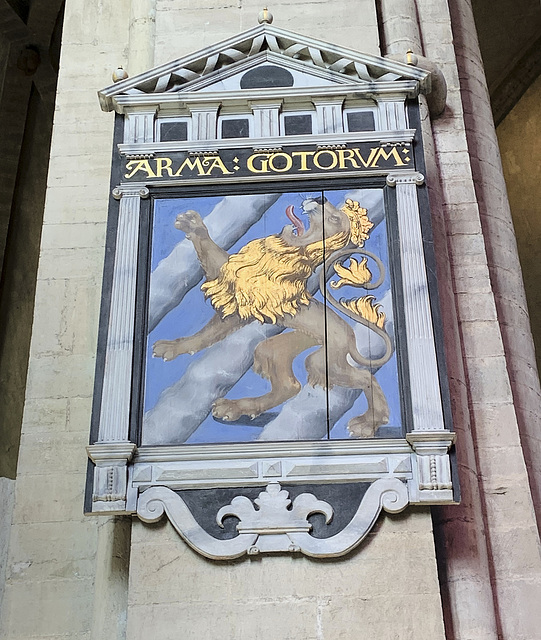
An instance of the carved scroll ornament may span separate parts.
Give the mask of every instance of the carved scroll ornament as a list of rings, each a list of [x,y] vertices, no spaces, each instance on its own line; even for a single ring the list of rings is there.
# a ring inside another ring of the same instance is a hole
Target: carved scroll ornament
[[[218,511],[216,518],[219,525],[223,527],[223,519],[232,516],[240,519],[237,527],[238,535],[232,539],[221,540],[207,533],[197,522],[183,499],[175,492],[165,487],[151,487],[139,497],[137,512],[139,518],[145,522],[156,522],[165,514],[179,534],[195,551],[211,559],[233,559],[245,554],[254,555],[261,553],[298,552],[314,557],[336,557],[346,554],[358,545],[370,531],[382,509],[389,513],[399,513],[408,505],[408,493],[406,485],[396,478],[382,478],[371,484],[351,521],[339,533],[327,538],[316,538],[311,534],[312,526],[307,519],[311,514],[320,513],[325,515],[327,525],[333,517],[333,507],[309,493],[303,493],[292,502],[287,491],[283,490],[278,482],[271,482],[255,501],[256,508],[246,496],[238,496]]]

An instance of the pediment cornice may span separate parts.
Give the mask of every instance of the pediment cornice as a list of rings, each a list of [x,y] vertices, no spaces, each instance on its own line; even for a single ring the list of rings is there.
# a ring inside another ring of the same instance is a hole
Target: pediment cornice
[[[260,63],[272,60],[275,64],[282,59],[284,66],[301,68],[314,77],[314,87],[319,76],[340,84],[362,85],[374,92],[381,86],[394,82],[407,80],[416,82],[421,90],[428,81],[429,73],[422,69],[389,59],[362,53],[284,30],[269,24],[261,24],[249,30],[216,44],[112,85],[98,93],[103,111],[110,111],[116,108],[117,100],[122,96],[142,96],[175,94],[181,92],[192,92],[210,84],[213,78],[218,79],[222,73],[228,75],[248,66],[250,59]]]

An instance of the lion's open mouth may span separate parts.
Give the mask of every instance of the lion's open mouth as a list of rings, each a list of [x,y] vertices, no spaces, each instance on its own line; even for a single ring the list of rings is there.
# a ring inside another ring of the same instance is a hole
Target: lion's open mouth
[[[305,229],[304,225],[302,220],[297,217],[294,212],[294,205],[289,205],[286,209],[286,215],[293,224],[294,225],[295,235],[300,236],[304,235]]]

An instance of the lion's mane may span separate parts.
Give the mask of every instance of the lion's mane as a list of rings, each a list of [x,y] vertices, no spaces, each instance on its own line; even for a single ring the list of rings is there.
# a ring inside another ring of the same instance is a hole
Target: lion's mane
[[[230,256],[227,262],[222,267],[218,277],[203,284],[201,288],[216,310],[224,317],[237,314],[244,320],[256,319],[263,323],[277,323],[285,314],[296,315],[300,305],[308,305],[312,297],[306,287],[306,282],[317,266],[322,263],[325,252],[329,254],[344,247],[349,242],[350,234],[345,231],[326,239],[324,248],[322,240],[303,247],[289,245],[278,234],[251,241],[237,253]]]

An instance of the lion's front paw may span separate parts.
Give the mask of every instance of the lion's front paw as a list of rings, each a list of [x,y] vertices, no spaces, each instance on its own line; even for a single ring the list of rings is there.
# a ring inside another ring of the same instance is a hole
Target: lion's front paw
[[[180,355],[179,344],[178,340],[167,341],[169,340],[158,340],[153,346],[153,357],[161,358],[165,361],[169,361],[173,359]]]
[[[352,419],[347,423],[347,428],[352,438],[364,439],[374,437],[375,432],[378,425],[375,425],[371,419],[367,420],[363,415]]]
[[[205,228],[204,222],[199,213],[193,210],[189,210],[184,213],[178,215],[175,222],[175,227],[180,230],[185,232],[187,234],[192,233],[199,229]]]

